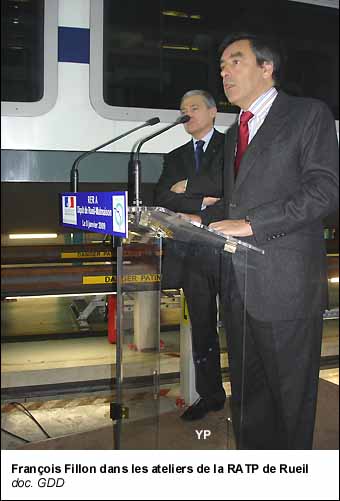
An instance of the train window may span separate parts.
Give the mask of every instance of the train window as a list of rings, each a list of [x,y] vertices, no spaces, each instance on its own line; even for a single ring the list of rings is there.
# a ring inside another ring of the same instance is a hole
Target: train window
[[[287,56],[287,70],[283,88],[292,93],[319,98],[326,101],[338,119],[338,8],[334,8],[338,2],[324,1],[309,3],[293,0],[266,0],[229,2],[227,12],[223,11],[220,0],[126,0],[122,2],[113,2],[109,0],[99,0],[91,4],[91,48],[90,73],[91,101],[96,110],[105,117],[124,120],[143,119],[154,109],[162,119],[174,118],[168,110],[177,110],[180,97],[187,89],[202,88],[209,90],[216,98],[219,112],[224,114],[237,111],[227,100],[224,95],[220,79],[217,52],[218,46],[228,32],[240,29],[278,35],[284,45]]]
[[[36,116],[44,113],[53,107],[57,96],[57,40],[58,4],[57,0],[1,0],[1,25],[2,29],[1,42],[1,99],[2,103],[1,114],[9,116]]]

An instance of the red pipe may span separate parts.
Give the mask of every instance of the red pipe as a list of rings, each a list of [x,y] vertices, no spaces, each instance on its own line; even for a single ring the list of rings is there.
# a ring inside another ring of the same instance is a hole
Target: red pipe
[[[109,343],[114,344],[116,343],[117,335],[117,323],[116,319],[117,307],[117,299],[116,295],[109,295],[108,298],[108,339]]]

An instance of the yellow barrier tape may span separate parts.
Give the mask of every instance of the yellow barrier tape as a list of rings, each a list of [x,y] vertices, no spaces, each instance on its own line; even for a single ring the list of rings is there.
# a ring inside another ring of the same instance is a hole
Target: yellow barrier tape
[[[182,315],[182,321],[184,325],[188,325],[190,324],[190,320],[188,307],[186,299],[183,293],[181,296]]]
[[[89,257],[112,257],[112,251],[90,251],[86,252],[84,251],[81,251],[77,252],[62,252],[61,254],[61,258],[64,259],[82,258]]]
[[[160,282],[160,274],[142,274],[140,275],[124,275],[122,279],[122,283],[151,283]],[[118,277],[114,276],[83,276],[83,285],[99,284],[103,284],[116,283]]]

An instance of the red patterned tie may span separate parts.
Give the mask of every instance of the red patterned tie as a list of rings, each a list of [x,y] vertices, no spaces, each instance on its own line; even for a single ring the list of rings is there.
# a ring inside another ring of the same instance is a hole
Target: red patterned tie
[[[242,157],[248,145],[249,133],[248,125],[248,121],[254,116],[250,111],[246,111],[241,113],[240,119],[240,123],[239,127],[238,138],[237,151],[234,165],[235,177],[237,176]]]

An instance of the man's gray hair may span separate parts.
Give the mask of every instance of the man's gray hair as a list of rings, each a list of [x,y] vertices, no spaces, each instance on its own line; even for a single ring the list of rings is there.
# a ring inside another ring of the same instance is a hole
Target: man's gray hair
[[[213,97],[209,92],[202,90],[190,90],[184,94],[181,100],[181,104],[186,99],[190,97],[197,96],[202,96],[208,108],[211,108],[216,107],[216,103],[214,98]]]

